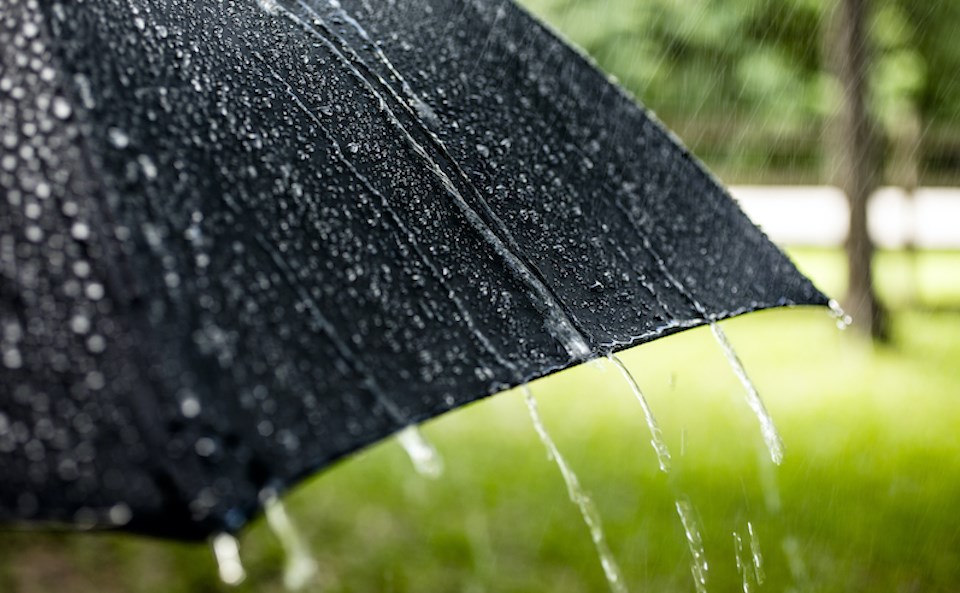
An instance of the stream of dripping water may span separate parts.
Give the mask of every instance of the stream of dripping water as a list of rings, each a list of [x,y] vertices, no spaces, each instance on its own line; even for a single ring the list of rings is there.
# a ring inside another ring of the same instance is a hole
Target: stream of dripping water
[[[219,576],[224,585],[235,586],[243,582],[246,576],[239,554],[239,546],[235,537],[227,533],[221,533],[214,536],[212,540],[212,547],[218,567]]]
[[[702,541],[698,520],[692,504],[684,495],[678,494],[675,503],[688,544],[691,554],[691,572],[695,582],[695,586],[698,593],[706,593],[706,589],[708,566]],[[651,436],[651,443],[657,455],[660,469],[667,474],[671,468],[671,457],[665,441],[651,409],[636,380],[623,362],[615,354],[611,354],[607,357],[621,373],[626,380],[632,391],[642,407]]]
[[[435,480],[442,475],[444,467],[442,458],[431,443],[426,439],[416,425],[410,425],[400,431],[396,435],[397,440],[404,449],[413,464],[416,471],[421,475]]]
[[[269,527],[280,542],[286,556],[286,562],[283,575],[284,586],[289,590],[300,590],[317,574],[317,564],[310,554],[308,546],[291,521],[282,503],[274,492],[268,490],[263,496],[265,516]]]
[[[723,350],[730,365],[745,389],[746,401],[760,423],[762,435],[769,452],[772,461],[777,465],[782,464],[784,452],[782,441],[777,429],[756,388],[747,374],[744,367],[728,339],[726,335],[716,322],[712,322],[710,326],[713,334]]]
[[[708,564],[706,559],[704,547],[696,515],[691,503],[686,498],[679,498],[676,502],[676,509],[681,521],[692,557],[691,571],[697,593],[707,593],[707,578]]]
[[[546,429],[539,414],[536,401],[529,386],[523,384],[522,388],[534,427],[550,458],[557,464],[567,487],[570,500],[577,506],[589,530],[610,588],[613,593],[628,593],[620,570],[607,543],[599,514],[591,498],[583,489],[575,473],[562,456]]]
[[[660,429],[649,405],[636,380],[621,360],[614,354],[610,354],[608,358],[616,367],[624,377],[641,406],[651,437],[651,444],[656,453],[660,469],[667,474],[671,468],[671,457]]]

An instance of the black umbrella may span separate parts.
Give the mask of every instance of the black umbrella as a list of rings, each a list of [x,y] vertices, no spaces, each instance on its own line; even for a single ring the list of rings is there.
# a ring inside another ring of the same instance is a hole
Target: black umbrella
[[[610,352],[751,310],[827,301],[748,220],[718,184],[655,120],[585,59],[510,2],[480,0],[302,1],[153,0],[64,2],[0,0],[0,350],[0,520],[69,523],[187,539],[238,530],[259,509],[263,491],[278,492],[343,456],[405,427],[480,398]]]

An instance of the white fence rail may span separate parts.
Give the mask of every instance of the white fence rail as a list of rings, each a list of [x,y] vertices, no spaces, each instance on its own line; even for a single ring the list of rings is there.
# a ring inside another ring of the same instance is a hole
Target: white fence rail
[[[730,190],[748,216],[768,234],[775,243],[787,246],[840,246],[846,238],[849,215],[845,197],[838,188],[826,186],[733,186]],[[871,236],[879,247],[900,248],[909,243],[911,236],[916,247],[932,249],[960,249],[960,188],[920,188],[909,198],[901,188],[886,187],[875,192],[869,204],[869,225]]]

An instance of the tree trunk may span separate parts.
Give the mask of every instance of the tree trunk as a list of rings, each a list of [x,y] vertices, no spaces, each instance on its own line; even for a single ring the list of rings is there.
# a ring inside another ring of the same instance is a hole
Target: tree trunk
[[[846,312],[854,318],[853,327],[876,339],[886,338],[885,314],[875,294],[871,264],[874,248],[869,235],[867,221],[867,201],[876,187],[877,163],[873,128],[867,107],[868,71],[868,51],[866,35],[868,0],[836,0],[832,17],[828,16],[826,25],[827,57],[842,89],[841,104],[828,136],[832,136],[833,146],[828,152],[836,168],[835,180],[847,197],[850,209],[850,223],[846,249],[849,282],[845,305]]]

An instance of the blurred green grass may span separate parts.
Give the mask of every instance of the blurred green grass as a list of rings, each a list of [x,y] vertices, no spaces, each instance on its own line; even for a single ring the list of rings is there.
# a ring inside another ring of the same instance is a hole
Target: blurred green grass
[[[745,538],[748,520],[759,535],[766,578],[759,591],[953,591],[960,580],[960,522],[955,518],[960,482],[960,252],[917,254],[913,273],[906,253],[882,253],[876,263],[880,292],[893,308],[891,344],[876,347],[838,330],[823,309],[765,311],[723,324],[765,399],[786,443],[786,462],[777,468],[768,461],[756,421],[718,347],[706,329],[694,330],[630,350],[622,356],[644,390],[675,458],[670,475],[659,472],[641,410],[618,373],[607,365],[587,364],[532,384],[546,424],[600,510],[610,543],[631,591],[693,591],[689,551],[673,504],[678,496],[688,496],[700,518],[709,569],[709,591],[742,590],[734,555],[734,530]],[[285,501],[319,562],[320,574],[309,590],[407,592],[574,592],[607,590],[589,535],[560,478],[534,433],[521,395],[516,389],[428,423],[424,430],[443,455],[447,472],[436,482],[416,475],[399,446],[390,441],[369,449],[296,489]],[[200,547],[106,534],[0,533],[0,591],[148,591],[222,591],[209,550]],[[281,591],[282,553],[262,521],[257,521],[240,538],[250,577],[239,591]],[[837,250],[799,250],[791,255],[831,295],[842,292],[843,258]]]

